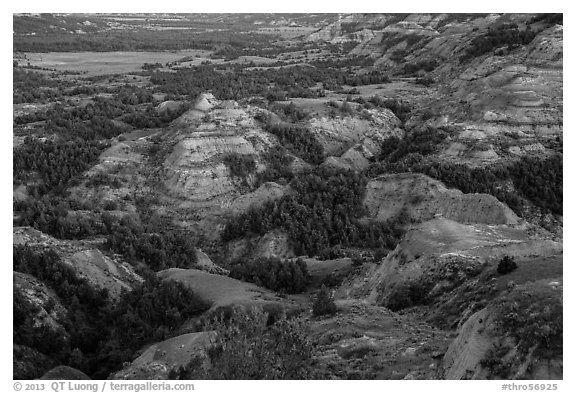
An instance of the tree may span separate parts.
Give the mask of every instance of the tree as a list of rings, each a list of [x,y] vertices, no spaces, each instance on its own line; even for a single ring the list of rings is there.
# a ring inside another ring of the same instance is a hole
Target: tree
[[[331,315],[337,313],[337,308],[332,297],[328,288],[323,285],[320,290],[313,305],[313,315],[316,316]]]
[[[515,270],[518,266],[515,262],[513,257],[508,256],[504,256],[499,262],[497,268],[497,272],[502,275],[509,273]]]

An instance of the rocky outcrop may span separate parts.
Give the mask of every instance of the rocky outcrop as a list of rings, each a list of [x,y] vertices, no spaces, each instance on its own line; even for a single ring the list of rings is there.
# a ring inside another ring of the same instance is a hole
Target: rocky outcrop
[[[193,106],[194,109],[200,111],[207,112],[212,109],[216,106],[222,102],[215,98],[213,94],[209,93],[202,93],[196,100]]]
[[[49,288],[43,283],[34,277],[20,272],[13,272],[13,289],[19,292],[24,299],[29,303],[37,307],[36,314],[32,316],[35,326],[42,326],[52,330],[58,330],[63,331],[62,324],[66,317],[67,311],[62,304],[58,296]]]
[[[60,255],[62,262],[72,267],[79,277],[84,278],[97,289],[107,289],[112,300],[118,298],[123,289],[129,290],[135,285],[142,282],[142,278],[135,272],[133,267],[125,262],[106,256],[92,244],[88,241],[69,241],[56,239],[30,227],[14,227],[13,232],[13,244],[50,248]]]
[[[306,39],[308,41],[329,41],[341,34],[341,20],[340,18],[335,22],[330,24],[308,35]]]
[[[495,338],[482,333],[493,323],[493,319],[489,319],[490,311],[485,308],[471,316],[464,324],[460,330],[458,337],[451,343],[444,357],[445,379],[453,380],[468,379],[486,379],[487,373],[480,366],[480,362],[495,342]]]
[[[562,243],[540,237],[530,238],[525,226],[513,227],[505,225],[463,224],[444,218],[439,217],[414,226],[408,231],[394,250],[367,274],[368,280],[362,285],[365,293],[369,291],[371,299],[381,301],[389,295],[394,287],[401,283],[418,280],[446,265],[454,265],[457,269],[472,270],[486,262],[495,263],[505,255],[519,259],[539,256],[543,257],[562,254]]]
[[[167,100],[169,101],[164,101],[157,105],[155,109],[159,114],[164,114],[168,112],[177,112],[184,104],[185,106],[185,102],[181,101],[173,101]]]
[[[185,367],[192,359],[205,356],[206,349],[210,346],[211,340],[214,336],[214,332],[197,332],[177,336],[161,342],[153,344],[149,347],[137,358],[129,365],[122,370],[113,375],[111,379],[132,380],[157,380],[168,379],[168,375],[172,370],[176,371],[181,367]]]
[[[200,269],[208,272],[214,274],[224,275],[228,275],[229,271],[217,265],[210,259],[208,255],[203,252],[199,248],[196,251],[196,260],[197,258],[196,266]]]
[[[222,159],[229,154],[250,156],[256,163],[256,171],[264,170],[265,164],[261,156],[271,147],[277,144],[276,137],[265,132],[255,123],[253,108],[239,108],[236,104],[213,106],[212,100],[202,96],[199,100],[207,118],[198,124],[196,128],[191,126],[179,132],[175,138],[177,142],[171,146],[163,164],[164,172],[162,178],[167,191],[173,195],[186,200],[186,207],[208,208],[215,209],[225,208],[237,197],[240,190],[234,179],[230,175],[230,171]]]
[[[290,242],[288,234],[282,230],[278,229],[269,232],[264,235],[251,238],[246,238],[235,241],[228,244],[227,256],[229,260],[235,260],[243,258],[259,258],[278,257],[283,259],[295,257],[296,255]]]
[[[381,176],[368,182],[364,203],[371,218],[381,221],[390,220],[402,214],[415,221],[426,221],[437,216],[441,216],[460,223],[507,224],[517,224],[519,219],[513,211],[494,197],[486,194],[464,194],[456,189],[448,189],[440,182],[422,174],[402,173]]]
[[[356,149],[362,150],[366,150],[364,158],[369,159],[371,156],[379,153],[379,145],[385,139],[390,136],[401,136],[403,133],[399,127],[401,122],[392,112],[386,109],[368,111],[370,115],[369,119],[352,116],[330,118],[326,117],[315,118],[309,121],[309,127],[323,147],[326,155],[337,156],[341,156],[348,151]]]

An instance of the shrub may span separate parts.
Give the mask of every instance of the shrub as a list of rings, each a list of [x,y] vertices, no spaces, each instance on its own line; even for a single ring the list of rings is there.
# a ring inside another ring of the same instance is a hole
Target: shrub
[[[498,262],[497,272],[502,275],[509,273],[517,269],[518,265],[514,262],[514,258],[509,256],[505,256]]]
[[[395,285],[385,302],[385,306],[392,311],[398,311],[426,303],[427,288],[421,283],[414,281],[408,281]]]
[[[518,288],[506,296],[501,298],[497,304],[496,322],[500,332],[513,337],[518,344],[518,349],[525,354],[532,350],[534,355],[546,358],[552,358],[562,354],[563,342],[563,310],[561,289],[555,289],[545,284],[531,283],[524,287]]]
[[[186,367],[171,373],[170,377],[176,379],[233,379],[238,380],[275,379],[304,379],[309,375],[312,356],[311,346],[301,325],[294,319],[290,320],[284,315],[280,317],[273,323],[269,324],[269,315],[258,307],[247,312],[241,308],[235,308],[227,321],[221,318],[216,318],[209,322],[207,329],[216,332],[207,353],[209,362],[202,362],[201,358],[195,358]]]
[[[483,367],[489,370],[491,375],[495,375],[501,378],[507,378],[510,373],[512,366],[510,361],[503,360],[505,356],[510,352],[511,348],[507,347],[507,346],[495,344],[494,346],[490,348],[483,358],[481,359],[480,364]]]
[[[562,294],[561,289],[556,289],[545,284],[537,283],[531,283],[524,286],[515,288],[511,293],[506,293],[496,301],[494,325],[490,334],[499,339],[485,355],[480,364],[489,370],[491,374],[503,378],[508,378],[513,375],[517,378],[524,378],[526,373],[534,363],[546,361],[553,359],[561,359],[563,352],[563,323]],[[524,365],[529,361],[528,370]]]
[[[331,295],[327,287],[323,285],[320,290],[313,305],[313,315],[316,316],[331,315],[337,313],[337,308]]]

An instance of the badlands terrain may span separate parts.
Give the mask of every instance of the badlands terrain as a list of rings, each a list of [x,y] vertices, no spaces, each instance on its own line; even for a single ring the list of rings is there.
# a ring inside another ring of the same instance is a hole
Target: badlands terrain
[[[13,15],[13,379],[563,379],[563,18],[558,14],[17,14]]]

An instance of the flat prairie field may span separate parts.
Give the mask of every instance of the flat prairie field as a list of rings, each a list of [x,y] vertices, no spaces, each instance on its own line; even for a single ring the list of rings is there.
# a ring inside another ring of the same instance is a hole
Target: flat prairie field
[[[108,74],[118,74],[139,71],[144,63],[159,63],[163,64],[182,59],[186,57],[194,57],[198,55],[202,57],[206,56],[208,52],[201,50],[184,50],[182,51],[170,51],[148,52],[144,51],[108,52],[59,52],[37,53],[26,53],[26,61],[29,61],[31,66],[35,66],[54,69],[58,71],[64,71],[81,72],[88,76]]]

